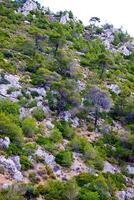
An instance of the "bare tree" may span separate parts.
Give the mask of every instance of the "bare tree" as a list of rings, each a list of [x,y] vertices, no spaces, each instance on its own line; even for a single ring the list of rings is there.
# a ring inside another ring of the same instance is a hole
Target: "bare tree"
[[[110,109],[111,105],[111,101],[108,95],[103,91],[102,91],[99,89],[95,87],[92,87],[89,92],[89,96],[91,104],[94,107],[95,111],[95,116],[94,127],[96,128],[99,116],[99,114],[101,110],[101,109],[106,111]]]

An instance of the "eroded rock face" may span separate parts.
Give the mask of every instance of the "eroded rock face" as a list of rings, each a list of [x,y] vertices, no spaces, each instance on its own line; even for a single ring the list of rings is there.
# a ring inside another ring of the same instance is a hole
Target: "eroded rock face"
[[[7,149],[9,147],[10,143],[10,139],[7,137],[3,138],[0,138],[0,148]]]
[[[3,157],[5,156],[0,156],[0,165],[4,167],[5,171],[7,171],[14,179],[18,181],[22,181],[23,180],[23,176],[21,172],[22,171],[18,171],[21,169],[20,159],[19,156],[15,156],[8,158]]]
[[[32,0],[27,0],[22,7],[18,9],[18,12],[22,12],[21,13],[26,16],[28,15],[30,11],[38,9],[37,8],[37,3]]]

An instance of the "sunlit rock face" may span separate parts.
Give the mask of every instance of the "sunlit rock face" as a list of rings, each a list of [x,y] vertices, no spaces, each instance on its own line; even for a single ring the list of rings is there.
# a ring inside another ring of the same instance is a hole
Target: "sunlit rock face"
[[[22,7],[18,9],[18,12],[21,12],[23,15],[27,16],[28,15],[30,11],[38,9],[37,8],[37,3],[32,0],[27,0],[23,5]]]

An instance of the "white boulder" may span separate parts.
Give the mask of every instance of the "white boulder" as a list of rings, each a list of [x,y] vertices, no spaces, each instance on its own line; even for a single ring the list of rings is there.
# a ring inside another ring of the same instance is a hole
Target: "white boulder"
[[[54,128],[54,124],[51,124],[53,123],[49,120],[47,120],[46,123],[46,127],[49,129],[53,129]]]
[[[7,137],[3,138],[0,138],[0,148],[4,148],[7,149],[9,147],[10,143],[10,139]]]
[[[65,15],[61,17],[60,22],[60,23],[65,24],[69,21],[69,14],[67,12]]]
[[[111,92],[113,92],[118,95],[118,93],[119,95],[121,91],[118,85],[114,84],[110,84],[112,85],[107,85],[105,86],[113,91]]]

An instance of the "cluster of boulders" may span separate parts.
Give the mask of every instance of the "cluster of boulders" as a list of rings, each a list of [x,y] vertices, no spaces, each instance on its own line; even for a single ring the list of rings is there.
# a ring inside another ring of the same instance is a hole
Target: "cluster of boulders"
[[[116,47],[114,44],[115,34],[121,33],[123,32],[122,29],[118,29],[113,27],[113,25],[105,24],[102,26],[100,23],[100,18],[99,21],[94,18],[96,20],[90,20],[90,25],[91,25],[93,29],[91,35],[90,32],[88,29],[85,29],[85,36],[84,34],[85,39],[89,40],[93,37],[95,38],[99,37],[102,41],[105,46],[112,52],[114,53],[119,52],[125,55],[125,56],[129,56],[132,52],[134,48],[134,41],[129,38],[128,42],[127,40],[124,40],[124,42],[120,42]],[[102,30],[98,32],[97,31],[98,29]]]
[[[115,52],[119,52],[125,55],[125,56],[129,56],[132,52],[134,48],[134,40],[125,41],[119,44],[119,46],[117,47],[114,46],[113,42],[115,38],[114,34],[117,32],[118,33],[122,31],[123,30],[117,29],[116,29],[112,26],[108,27],[105,30],[105,27],[101,35],[99,36],[102,40],[104,44],[110,51]]]
[[[85,165],[81,158],[81,154],[79,153],[73,153],[73,163],[71,167],[69,168],[71,169],[67,169],[63,167],[62,167],[55,162],[55,157],[50,153],[49,153],[40,147],[39,146],[35,153],[36,156],[43,158],[45,163],[50,167],[52,171],[58,179],[70,179],[70,178],[83,172],[89,172],[90,169]]]
[[[38,9],[37,8],[37,3],[35,1],[31,0],[27,0],[23,5],[23,6],[18,9],[18,12],[20,12],[24,15],[27,16],[30,12],[30,11]]]

